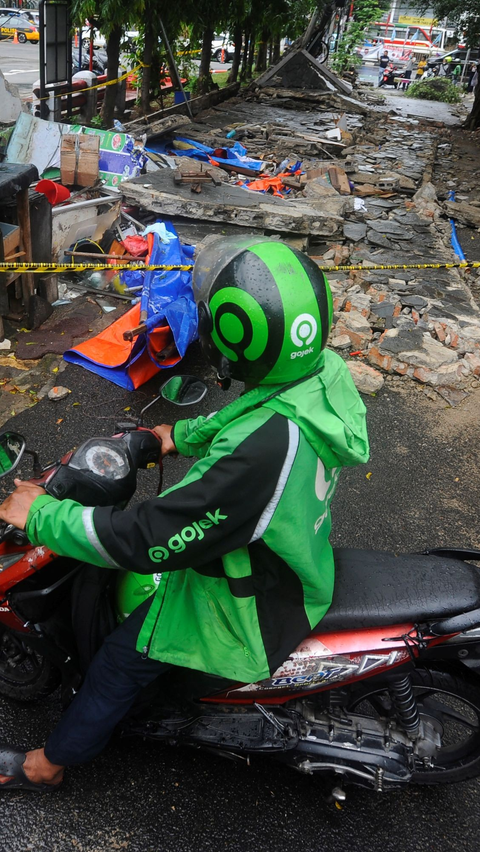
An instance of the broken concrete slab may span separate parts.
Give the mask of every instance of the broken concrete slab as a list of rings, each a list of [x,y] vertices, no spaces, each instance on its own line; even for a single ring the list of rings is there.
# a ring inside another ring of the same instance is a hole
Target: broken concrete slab
[[[341,216],[321,211],[309,206],[306,200],[296,202],[258,193],[225,183],[220,186],[205,184],[198,195],[191,192],[190,186],[176,186],[174,182],[175,170],[162,170],[148,176],[148,182],[142,177],[122,183],[122,190],[126,201],[165,216],[180,216],[190,219],[203,219],[212,221],[230,222],[245,228],[263,228],[273,231],[334,237],[340,230],[343,224]]]
[[[343,228],[344,237],[349,240],[357,242],[365,238],[367,232],[367,228],[366,224],[359,222],[345,221]]]
[[[413,239],[415,235],[413,231],[393,220],[374,219],[365,221],[368,228],[372,229],[395,240],[409,240]]]

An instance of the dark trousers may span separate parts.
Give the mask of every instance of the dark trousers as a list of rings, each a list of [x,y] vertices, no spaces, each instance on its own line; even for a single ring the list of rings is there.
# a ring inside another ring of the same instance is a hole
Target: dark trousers
[[[169,664],[146,658],[136,651],[136,643],[142,625],[152,601],[151,597],[139,607],[108,637],[90,665],[82,687],[45,744],[45,756],[54,764],[65,766],[88,762],[98,755],[106,746],[116,726],[127,713],[141,689],[170,668]]]
[[[403,78],[410,80],[411,78],[412,71],[411,70],[403,73]],[[404,82],[402,86],[403,91],[407,90],[410,83],[408,83]]]

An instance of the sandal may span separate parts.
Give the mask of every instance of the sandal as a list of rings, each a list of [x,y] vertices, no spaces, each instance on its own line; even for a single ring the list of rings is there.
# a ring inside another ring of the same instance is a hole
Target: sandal
[[[26,775],[23,769],[23,765],[27,755],[19,749],[6,744],[0,744],[0,775],[10,776],[10,780],[0,784],[0,790],[5,789],[21,789],[38,792],[47,793],[58,789],[61,784],[33,783]]]

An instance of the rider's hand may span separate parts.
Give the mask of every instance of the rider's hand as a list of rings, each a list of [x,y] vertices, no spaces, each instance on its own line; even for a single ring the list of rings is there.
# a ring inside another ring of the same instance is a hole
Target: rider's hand
[[[162,458],[168,454],[177,452],[176,447],[171,437],[173,426],[168,424],[162,424],[155,427],[153,430],[161,440],[162,444],[161,454]]]
[[[38,496],[44,495],[46,493],[44,489],[31,483],[15,479],[14,481],[16,488],[12,493],[0,506],[0,519],[20,529],[24,529],[31,506]]]

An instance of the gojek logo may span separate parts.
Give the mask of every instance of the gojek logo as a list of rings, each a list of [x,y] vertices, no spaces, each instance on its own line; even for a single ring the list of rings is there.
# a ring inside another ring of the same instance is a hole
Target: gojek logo
[[[308,347],[298,351],[292,352],[290,357],[293,359],[307,355],[312,354],[314,350],[310,345],[315,339],[317,332],[317,322],[311,314],[305,313],[296,317],[292,324],[290,333],[291,339],[295,346],[300,347]]]
[[[158,563],[166,560],[169,556],[170,552],[179,553],[185,550],[187,544],[196,539],[200,541],[204,538],[206,530],[214,526],[218,526],[222,520],[226,520],[229,516],[221,514],[221,510],[218,509],[213,512],[207,512],[206,517],[194,522],[190,525],[185,527],[178,533],[173,535],[167,542],[167,547],[158,545],[149,549],[149,558],[154,562]]]

